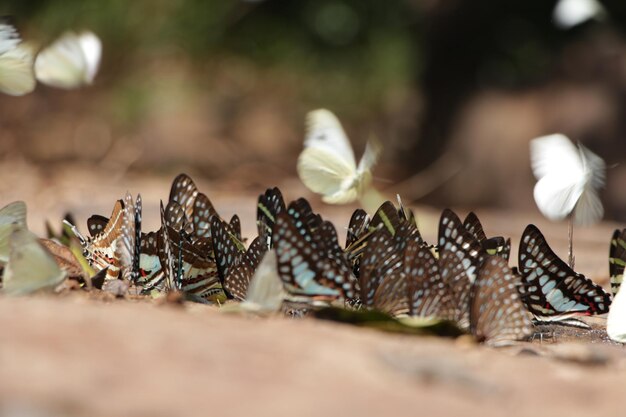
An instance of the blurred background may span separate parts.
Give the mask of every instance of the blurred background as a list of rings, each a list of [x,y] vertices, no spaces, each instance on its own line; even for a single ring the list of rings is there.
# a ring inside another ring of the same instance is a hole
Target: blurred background
[[[60,172],[92,172],[99,183],[118,187],[126,176],[172,176],[184,171],[223,190],[257,193],[275,184],[308,196],[295,174],[296,159],[302,147],[305,113],[323,106],[338,114],[359,155],[371,134],[384,142],[384,157],[375,171],[377,189],[401,193],[405,201],[442,206],[535,210],[527,142],[534,137],[561,131],[605,158],[610,168],[604,198],[608,218],[626,222],[626,117],[626,2],[602,0],[603,14],[567,28],[553,18],[556,0],[296,0],[79,0],[3,0],[0,13],[14,16],[23,38],[45,45],[67,29],[91,29],[104,40],[102,67],[93,86],[70,92],[39,85],[34,93],[23,97],[0,96],[0,160],[5,172],[3,189],[21,189],[20,176],[33,170],[44,176]],[[98,193],[91,184],[85,195]],[[72,179],[80,188],[82,176]]]

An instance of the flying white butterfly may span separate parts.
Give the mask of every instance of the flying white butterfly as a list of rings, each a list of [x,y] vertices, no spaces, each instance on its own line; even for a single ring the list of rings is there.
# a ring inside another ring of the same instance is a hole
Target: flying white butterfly
[[[34,54],[31,47],[21,42],[21,38],[14,26],[8,23],[6,19],[0,19],[0,91],[8,95],[20,96],[31,92],[34,90],[36,83],[33,71],[33,66]]]
[[[560,0],[556,5],[553,12],[553,18],[556,25],[560,28],[567,29],[595,18],[599,19],[603,18],[606,14],[604,7],[596,0]]]
[[[37,80],[49,86],[66,89],[75,88],[92,83],[98,70],[101,57],[102,45],[100,40],[94,33],[87,31],[77,34],[71,31],[64,34],[49,46],[39,52],[36,58],[34,68]]]
[[[597,193],[598,189],[604,185],[606,165],[602,159],[581,144],[575,145],[565,136],[561,134],[554,134],[533,139],[530,144],[531,161],[534,174],[538,181],[534,189],[534,197],[537,205],[542,214],[551,220],[561,220],[571,215],[575,224],[588,225],[599,221],[604,213],[603,207]]]
[[[20,201],[15,201],[0,209],[0,265],[5,264],[9,259],[10,248],[9,243],[9,239],[14,227],[12,226],[17,225],[25,228],[27,227],[26,220],[26,206],[24,202]]]
[[[14,224],[9,240],[10,253],[8,262],[4,268],[3,283],[3,292],[12,295],[19,295],[45,289],[52,289],[61,283],[65,279],[65,274],[57,264],[52,254],[45,249],[38,240],[37,236],[24,227]]]
[[[371,170],[377,161],[381,150],[379,143],[375,141],[368,142],[363,156],[357,166],[353,149],[339,121],[333,113],[324,109],[320,109],[310,112],[307,116],[307,130],[304,142],[304,149],[298,159],[297,169],[300,179],[310,190],[323,196],[323,201],[327,203],[340,204],[352,202],[363,193],[371,181]]]
[[[621,291],[620,289],[614,297],[611,304],[607,319],[607,331],[608,335],[612,340],[623,343],[626,343],[626,291]]]

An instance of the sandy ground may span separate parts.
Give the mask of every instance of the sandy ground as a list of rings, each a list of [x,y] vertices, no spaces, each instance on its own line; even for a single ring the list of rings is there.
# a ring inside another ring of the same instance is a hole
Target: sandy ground
[[[626,352],[621,346],[578,341],[574,338],[556,337],[499,350],[475,345],[465,338],[454,340],[396,335],[311,319],[263,318],[225,314],[216,308],[192,304],[181,306],[122,300],[105,301],[84,295],[0,298],[0,417],[35,416],[95,416],[252,415],[257,416],[296,415],[303,416],[350,415],[497,415],[520,416],[532,415],[605,416],[622,415],[621,396],[626,378]],[[65,210],[72,210],[83,227],[87,216],[95,212],[106,214],[124,191],[142,192],[148,225],[157,226],[158,199],[166,199],[172,175],[154,178],[114,177],[88,167],[53,173],[21,165],[0,167],[2,201],[25,199],[29,206],[29,224],[34,231],[43,232],[43,218],[58,219]],[[488,234],[507,234],[516,241],[527,223],[536,222],[561,256],[566,256],[566,224],[551,225],[535,213],[518,213],[477,210]],[[605,223],[576,232],[577,269],[606,286],[608,241],[615,224]],[[233,188],[198,181],[199,188],[207,193],[221,214],[240,213],[247,236],[254,234],[254,209],[257,192],[236,193]],[[432,241],[436,232],[438,209],[417,207],[424,236]],[[314,201],[314,206],[343,229],[352,209],[327,207]],[[285,179],[286,198],[299,197],[302,188]],[[592,322],[601,329],[605,322],[600,317]]]

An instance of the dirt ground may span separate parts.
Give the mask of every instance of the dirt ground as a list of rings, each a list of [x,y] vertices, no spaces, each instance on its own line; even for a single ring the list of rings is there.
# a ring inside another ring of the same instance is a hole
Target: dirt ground
[[[622,347],[594,339],[557,335],[499,350],[476,345],[466,338],[454,340],[427,337],[403,336],[311,319],[263,318],[225,314],[215,307],[192,304],[182,306],[123,300],[104,300],[86,295],[72,294],[63,296],[0,297],[0,417],[35,416],[147,416],[200,415],[240,416],[419,415],[535,416],[539,415],[604,416],[623,415],[621,396],[626,378],[626,352]],[[0,195],[4,204],[16,199],[25,199],[29,207],[29,226],[42,234],[44,217],[57,221],[67,209],[73,212],[83,230],[86,217],[94,213],[108,214],[115,199],[127,191],[142,193],[147,228],[157,228],[158,199],[166,199],[173,174],[150,178],[104,172],[93,166],[49,171],[19,163],[1,166]],[[550,224],[536,213],[477,210],[488,234],[511,236],[516,243],[526,223],[535,222],[561,257],[566,257],[566,224]],[[608,241],[616,224],[604,223],[591,228],[575,230],[577,270],[608,287]],[[246,236],[253,236],[256,195],[263,190],[237,191],[236,185],[196,181],[201,191],[206,192],[222,215],[240,213]],[[432,242],[436,233],[439,209],[416,206],[423,235]],[[344,230],[352,207],[330,207],[313,200],[314,207]],[[308,194],[291,178],[275,184],[284,188],[287,200]],[[600,335],[604,318],[590,320]],[[463,216],[468,208],[457,208]]]

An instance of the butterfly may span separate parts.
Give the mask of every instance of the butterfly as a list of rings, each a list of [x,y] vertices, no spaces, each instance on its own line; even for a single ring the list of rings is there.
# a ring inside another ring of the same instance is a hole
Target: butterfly
[[[501,346],[509,344],[514,341],[528,338],[533,332],[532,323],[521,299],[518,290],[520,283],[518,278],[509,268],[505,259],[499,256],[487,255],[472,286],[469,309],[469,315],[470,331],[479,341],[483,341],[492,346]]]
[[[244,254],[241,255],[236,263],[230,267],[228,273],[224,279],[224,289],[229,297],[241,301],[245,300],[251,280],[267,249],[264,239],[260,236],[254,239]]]
[[[501,256],[506,260],[508,260],[510,255],[511,243],[510,238],[505,240],[504,238],[499,236],[491,238],[487,238],[487,237],[480,221],[474,212],[470,212],[466,217],[463,223],[464,227],[470,232],[481,245],[487,254],[492,255],[497,255]]]
[[[115,256],[119,260],[120,272],[120,277],[128,282],[134,283],[138,281],[140,273],[140,260],[141,244],[142,200],[139,194],[134,202],[131,195],[128,192],[124,199],[124,205],[122,213],[122,221],[120,230],[120,234],[115,244]]]
[[[550,220],[561,220],[571,215],[576,224],[587,225],[594,223],[603,216],[604,211],[597,192],[604,185],[606,165],[602,159],[581,144],[575,145],[565,136],[561,134],[554,134],[532,140],[530,145],[531,159],[533,172],[538,181],[534,189],[534,197],[537,205],[542,214]]]
[[[467,328],[469,324],[469,305],[471,289],[480,268],[486,255],[481,245],[465,228],[456,214],[449,209],[444,209],[440,219],[438,236],[439,256],[439,269],[442,279],[451,289],[458,312],[456,320],[462,328]]]
[[[34,52],[30,46],[23,43],[18,32],[8,17],[0,17],[0,91],[6,94],[16,96],[20,96],[31,92],[35,89],[36,83],[33,71]]]
[[[246,294],[245,299],[241,305],[244,309],[259,312],[274,312],[279,311],[284,301],[288,296],[284,289],[284,285],[278,274],[276,254],[274,250],[268,250],[264,255],[250,280]]]
[[[396,273],[402,268],[404,256],[404,250],[408,241],[407,232],[398,231],[394,237],[385,229],[381,228],[374,231],[369,238],[360,261],[359,278],[359,283],[361,291],[361,303],[365,306],[369,307],[373,306],[376,292],[378,288],[387,276]]]
[[[566,318],[575,315],[583,315],[602,314],[607,312],[611,303],[609,295],[598,285],[581,274],[575,272],[554,253],[537,227],[531,224],[527,226],[522,235],[519,250],[519,268],[522,278],[522,298],[526,306],[531,313],[541,320],[552,320]]]
[[[304,142],[304,149],[298,158],[297,169],[300,179],[312,191],[321,195],[324,202],[334,204],[345,204],[353,201],[362,194],[371,181],[371,170],[377,161],[381,150],[380,145],[376,142],[368,142],[364,154],[357,167],[353,149],[339,121],[333,113],[324,109],[318,109],[307,114],[306,121],[306,134]]]
[[[289,210],[278,215],[276,225],[274,229],[275,243],[279,275],[291,295],[302,296],[316,300],[322,300],[329,301],[342,299],[347,300],[357,299],[359,292],[358,282],[352,273],[349,265],[338,243],[335,229],[329,222],[325,222],[315,215],[304,215],[298,210],[293,209],[293,217],[289,214]]]
[[[200,300],[217,301],[223,297],[223,289],[218,274],[218,270],[215,260],[212,256],[212,252],[199,249],[209,247],[209,242],[205,245],[194,244],[184,230],[185,222],[179,219],[182,209],[176,201],[170,201],[165,209],[161,202],[161,228],[158,243],[161,264],[164,271],[166,289],[181,291],[188,296]]]
[[[281,191],[276,187],[266,190],[264,194],[259,195],[257,206],[257,222],[258,234],[265,237],[266,243],[268,249],[272,247],[272,235],[277,216],[286,210],[285,203]]]
[[[614,298],[619,290],[623,280],[624,270],[626,263],[626,229],[621,230],[617,230],[615,230],[610,242],[609,265],[611,288],[612,293]]]
[[[10,249],[9,242],[9,238],[14,229],[14,225],[21,226],[19,227],[27,228],[26,216],[27,218],[26,206],[23,201],[15,201],[0,209],[0,265],[8,262]]]
[[[100,63],[102,48],[102,44],[100,40],[94,33],[87,31],[78,34],[72,31],[68,31],[37,54],[34,65],[35,76],[38,81],[49,86],[65,89],[71,89],[91,84],[95,77]]]
[[[52,254],[42,246],[36,235],[20,225],[14,224],[9,237],[9,259],[4,269],[3,280],[3,292],[12,295],[19,295],[45,289],[52,289],[62,283],[66,275],[56,262]]]
[[[559,0],[556,5],[553,11],[553,20],[560,29],[568,29],[583,23],[589,20],[594,19],[602,20],[607,14],[605,9],[599,1],[595,0]]]

